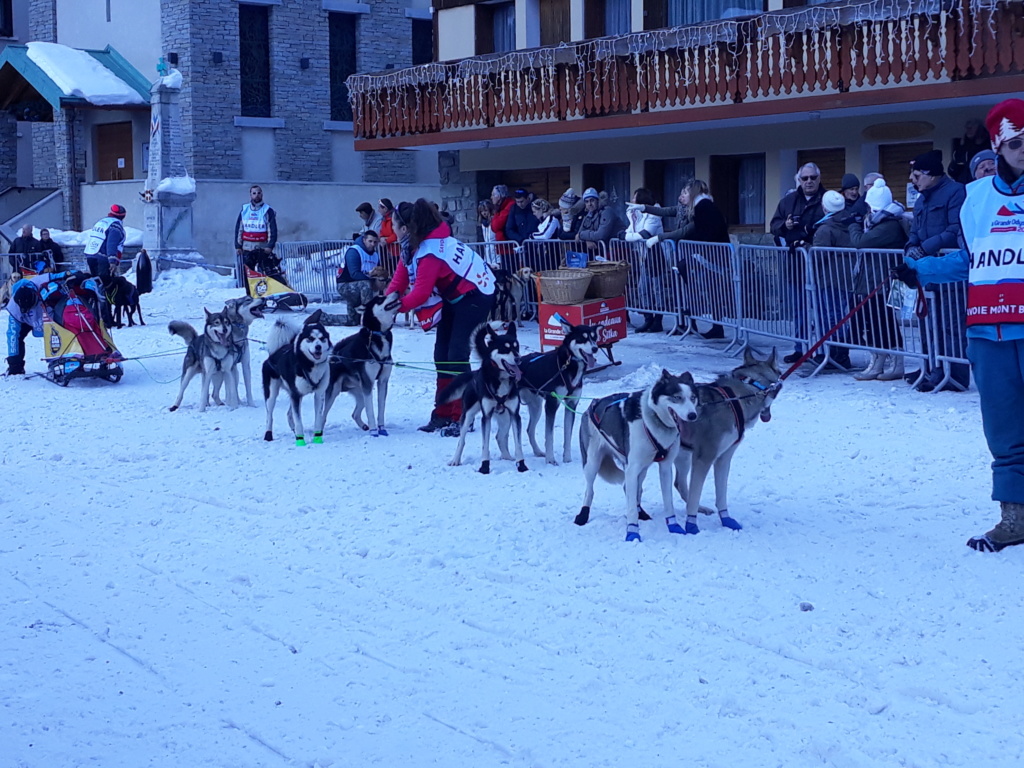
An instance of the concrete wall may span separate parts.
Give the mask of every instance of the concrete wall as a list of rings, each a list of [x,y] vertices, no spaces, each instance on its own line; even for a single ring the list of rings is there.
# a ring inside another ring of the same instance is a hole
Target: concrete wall
[[[101,49],[110,44],[144,75],[152,80],[157,77],[156,65],[161,54],[160,21],[160,0],[57,0],[57,42],[76,48]],[[110,12],[108,21],[107,11],[108,3]]]
[[[362,224],[354,209],[362,202],[374,203],[381,197],[390,197],[394,202],[422,197],[440,202],[440,187],[436,185],[381,185],[281,182],[256,180],[264,189],[264,198],[277,212],[280,240],[289,241],[349,238]],[[249,183],[198,180],[197,197],[193,207],[194,238],[196,249],[212,263],[232,264],[234,226],[241,206],[248,201]],[[127,211],[125,226],[142,229],[144,204],[139,197],[144,185],[141,180],[82,185],[81,190],[83,228],[106,215],[112,202],[124,205]],[[36,224],[50,226],[50,222],[40,222]]]

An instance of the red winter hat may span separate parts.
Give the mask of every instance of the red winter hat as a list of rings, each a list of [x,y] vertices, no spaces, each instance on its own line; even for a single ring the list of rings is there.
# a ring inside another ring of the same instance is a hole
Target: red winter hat
[[[109,214],[110,216],[115,217],[121,219],[125,218],[126,214],[126,209],[122,206],[118,204],[113,204],[110,209]]]
[[[1024,134],[1024,100],[1013,98],[1002,101],[992,108],[986,119],[985,125],[990,135],[993,149],[997,154],[1002,143],[1017,136]]]

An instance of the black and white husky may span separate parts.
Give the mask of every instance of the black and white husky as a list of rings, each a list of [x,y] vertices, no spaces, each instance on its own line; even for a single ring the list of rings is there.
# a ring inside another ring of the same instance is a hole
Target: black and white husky
[[[701,410],[700,418],[690,429],[681,432],[681,447],[675,459],[676,478],[675,485],[687,507],[686,533],[695,534],[700,531],[695,518],[698,512],[709,514],[714,511],[699,505],[702,489],[709,472],[713,466],[716,492],[716,506],[722,526],[738,531],[743,527],[729,514],[727,493],[729,472],[732,458],[745,434],[759,420],[767,422],[771,417],[770,408],[781,387],[775,348],[766,360],[759,360],[748,347],[743,350],[743,364],[729,373],[721,375],[709,384],[697,384],[696,390]]]
[[[580,425],[580,446],[586,483],[583,505],[574,522],[582,526],[588,522],[594,493],[594,480],[599,473],[607,482],[624,484],[627,526],[626,541],[640,541],[638,521],[643,480],[652,465],[658,465],[666,522],[670,532],[682,534],[685,530],[676,522],[673,503],[673,468],[680,449],[680,433],[698,417],[695,384],[690,372],[676,376],[663,369],[659,379],[650,387],[636,392],[615,394],[593,401]]]
[[[232,330],[232,338],[238,350],[238,361],[241,371],[244,384],[247,407],[255,407],[253,398],[251,384],[251,360],[249,344],[249,328],[256,319],[264,317],[267,301],[263,298],[245,297],[226,300],[223,311],[231,324]],[[214,396],[218,394],[219,385],[215,387]]]
[[[387,296],[379,295],[371,299],[364,307],[359,331],[337,343],[332,349],[330,367],[330,382],[325,409],[325,418],[340,393],[349,391],[356,400],[352,418],[360,429],[369,430],[372,436],[386,436],[385,411],[389,380],[393,366],[392,350],[393,338],[392,330],[399,312],[399,298],[396,292]],[[374,384],[377,388],[377,409],[375,414],[372,399]],[[367,424],[360,416],[365,409]]]
[[[546,353],[532,355],[521,360],[522,377],[520,384],[521,392],[530,412],[528,431],[531,446],[536,456],[546,458],[547,463],[555,465],[554,446],[554,424],[557,411],[563,400],[567,400],[563,423],[563,462],[571,462],[571,438],[586,369],[595,365],[598,348],[598,327],[584,325],[574,326],[561,319],[565,336],[559,347]],[[541,451],[536,440],[536,426],[539,421],[542,404],[545,415],[545,449]]]
[[[330,354],[331,344],[328,332],[321,322],[321,310],[317,310],[307,318],[301,327],[297,328],[283,319],[277,319],[266,342],[269,355],[262,368],[263,393],[266,401],[267,417],[265,441],[273,441],[273,413],[278,394],[283,387],[289,398],[288,421],[295,435],[296,445],[305,445],[305,433],[301,415],[301,401],[308,394],[314,395],[314,443],[321,443],[325,419],[325,403],[330,380]]]
[[[176,400],[169,410],[173,412],[179,408],[188,385],[197,374],[202,375],[202,389],[199,409],[202,413],[208,407],[211,396],[217,405],[224,405],[218,394],[221,383],[225,384],[225,394],[230,409],[238,407],[237,382],[238,349],[232,338],[230,320],[225,312],[212,313],[204,308],[205,316],[204,332],[200,334],[188,323],[181,321],[171,321],[168,325],[169,332],[184,339],[188,345],[181,372],[179,393]]]
[[[522,450],[519,381],[521,374],[519,366],[519,347],[515,325],[494,321],[479,326],[472,334],[473,345],[480,360],[480,368],[459,374],[437,397],[437,405],[452,402],[458,397],[462,397],[462,413],[458,443],[455,454],[449,464],[456,467],[460,464],[467,434],[477,415],[481,417],[482,454],[479,472],[487,475],[490,471],[490,432],[492,419],[498,421],[497,437],[502,459],[509,460],[513,458],[508,449],[508,439],[510,428],[514,439],[515,456],[518,472],[528,471]]]

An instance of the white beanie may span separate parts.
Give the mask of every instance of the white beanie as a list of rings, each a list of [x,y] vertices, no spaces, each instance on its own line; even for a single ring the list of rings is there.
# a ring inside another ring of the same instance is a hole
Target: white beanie
[[[885,208],[893,202],[892,194],[890,190],[886,185],[884,179],[877,179],[866,193],[865,198],[867,204],[872,211],[879,211]]]
[[[826,213],[837,213],[845,209],[845,200],[839,192],[833,191],[829,191],[824,194],[822,201],[823,208]]]

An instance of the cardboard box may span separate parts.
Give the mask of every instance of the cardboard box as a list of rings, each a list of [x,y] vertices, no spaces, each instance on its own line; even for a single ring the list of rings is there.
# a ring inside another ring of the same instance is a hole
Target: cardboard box
[[[606,299],[596,299],[573,305],[560,305],[541,302],[539,308],[540,345],[542,351],[548,351],[555,348],[561,344],[564,334],[560,325],[554,316],[559,315],[573,325],[598,325],[601,330],[598,343],[602,346],[608,346],[627,337],[627,315],[624,296]]]

